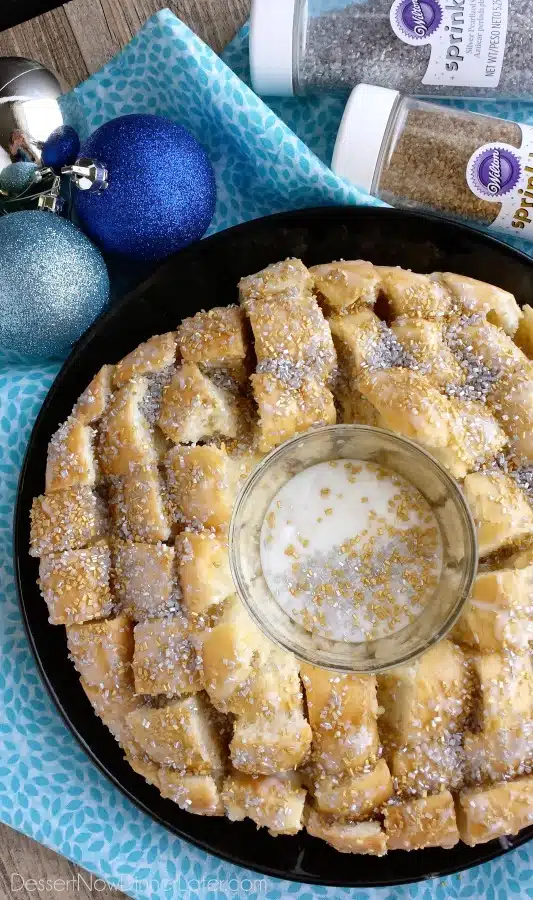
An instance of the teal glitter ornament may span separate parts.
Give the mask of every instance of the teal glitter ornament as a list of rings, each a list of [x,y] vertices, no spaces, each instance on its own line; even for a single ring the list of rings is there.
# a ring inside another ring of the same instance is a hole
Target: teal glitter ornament
[[[122,116],[104,124],[86,141],[74,166],[66,167],[63,172],[70,174],[77,189],[73,196],[74,209],[80,225],[93,241],[106,252],[148,261],[159,260],[201,238],[209,226],[215,210],[216,186],[214,171],[204,148],[185,128],[163,117],[144,114]]]
[[[0,345],[27,354],[37,356],[55,356],[63,354],[82,334],[107,304],[109,296],[109,279],[105,263],[100,253],[80,230],[71,223],[50,213],[28,210],[0,216]]]
[[[37,164],[32,162],[15,162],[5,167],[0,173],[0,191],[6,194],[10,197],[17,197],[26,191],[39,179],[36,175],[38,168]]]

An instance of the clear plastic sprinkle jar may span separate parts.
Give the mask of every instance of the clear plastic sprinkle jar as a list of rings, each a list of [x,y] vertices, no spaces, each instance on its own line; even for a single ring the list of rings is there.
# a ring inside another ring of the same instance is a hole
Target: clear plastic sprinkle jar
[[[533,97],[533,69],[530,64],[533,44],[533,0],[253,0],[250,45],[251,69],[254,89],[261,95],[284,95],[349,90],[362,81],[420,96],[493,96],[524,99]]]
[[[533,127],[404,96],[395,91],[368,85],[358,85],[351,94],[340,126],[333,155],[332,168],[335,173],[393,206],[424,212],[435,212],[464,223],[487,226],[497,231],[533,240]]]
[[[471,515],[458,485],[438,462],[415,443],[384,430],[358,425],[340,425],[318,429],[292,439],[269,454],[252,473],[237,499],[230,526],[229,547],[231,571],[237,591],[255,622],[270,639],[299,658],[318,666],[347,673],[374,673],[411,661],[444,637],[456,622],[470,591],[477,568],[477,550],[475,530]],[[420,615],[402,629],[373,640],[347,641],[332,640],[303,625],[289,614],[278,596],[269,590],[262,564],[261,541],[270,506],[280,492],[295,476],[320,463],[344,460],[371,463],[399,476],[413,487],[428,505],[440,531],[442,560],[435,589]]]

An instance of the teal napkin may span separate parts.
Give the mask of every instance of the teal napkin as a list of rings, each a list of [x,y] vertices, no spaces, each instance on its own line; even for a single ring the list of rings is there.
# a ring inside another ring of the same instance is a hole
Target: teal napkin
[[[533,844],[517,850],[502,859],[454,877],[401,888],[357,891],[295,884],[261,876],[219,861],[173,836],[135,808],[93,766],[64,725],[41,682],[27,642],[17,604],[12,559],[12,515],[23,454],[35,417],[60,364],[56,361],[35,361],[3,350],[0,355],[0,819],[78,863],[93,873],[92,889],[97,897],[105,879],[138,900],[250,898],[310,900],[317,896],[330,900],[405,900],[409,897],[430,900],[469,897],[487,900],[533,897]],[[343,106],[342,99],[330,97],[273,101],[268,107],[247,86],[247,29],[242,31],[221,60],[166,9],[149,20],[129,46],[104,68],[62,100],[65,114],[84,136],[109,119],[125,113],[150,112],[173,118],[188,127],[206,146],[216,170],[219,194],[212,232],[245,220],[287,209],[324,204],[378,203],[333,175],[327,166]],[[533,106],[489,104],[491,109],[507,116],[533,121]],[[13,873],[13,889],[36,873]]]

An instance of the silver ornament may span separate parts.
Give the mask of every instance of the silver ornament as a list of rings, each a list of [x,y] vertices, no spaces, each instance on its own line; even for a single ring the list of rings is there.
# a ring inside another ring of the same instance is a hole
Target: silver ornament
[[[60,84],[56,76],[37,62],[19,57],[0,57],[0,171],[12,162],[23,161],[41,163],[41,147],[53,131],[63,124],[63,116],[57,100],[62,93]]]

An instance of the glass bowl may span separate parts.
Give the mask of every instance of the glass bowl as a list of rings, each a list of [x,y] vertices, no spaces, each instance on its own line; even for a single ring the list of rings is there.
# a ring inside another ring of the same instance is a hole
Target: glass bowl
[[[475,526],[460,487],[439,462],[414,442],[382,429],[359,425],[336,425],[315,430],[291,439],[267,455],[251,474],[237,498],[230,526],[229,543],[230,565],[236,589],[253,619],[269,639],[301,659],[314,665],[345,673],[375,673],[412,661],[444,637],[455,624],[469,595],[477,568],[477,547]],[[356,642],[334,640],[308,630],[292,618],[268,588],[261,566],[260,539],[262,526],[272,500],[289,480],[307,467],[342,458],[374,463],[398,474],[417,488],[430,506],[440,528],[443,552],[442,568],[436,588],[420,615],[400,630],[375,639]]]

